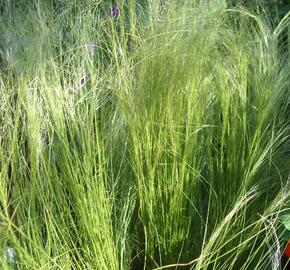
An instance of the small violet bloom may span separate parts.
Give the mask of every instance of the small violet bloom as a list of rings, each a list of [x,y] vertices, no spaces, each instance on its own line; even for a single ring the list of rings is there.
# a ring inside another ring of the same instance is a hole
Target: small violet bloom
[[[127,46],[128,52],[132,52],[133,50],[133,44],[129,41],[127,44]]]
[[[110,16],[116,18],[118,18],[120,15],[120,10],[117,4],[113,4],[110,10]]]

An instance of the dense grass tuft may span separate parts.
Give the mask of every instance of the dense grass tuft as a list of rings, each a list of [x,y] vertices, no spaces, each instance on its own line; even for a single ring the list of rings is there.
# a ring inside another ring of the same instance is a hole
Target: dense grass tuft
[[[280,232],[279,216],[289,211],[289,59],[284,56],[279,45],[280,36],[289,23],[289,14],[274,28],[266,14],[253,13],[242,7],[227,5],[226,1],[152,1],[120,1],[113,11],[110,4],[102,1],[54,1],[5,2],[2,6],[0,22],[0,101],[0,237],[1,265],[11,270],[11,263],[5,254],[7,247],[16,249],[18,269],[105,269],[109,270],[158,269],[177,269],[254,270],[279,269],[285,243]]]

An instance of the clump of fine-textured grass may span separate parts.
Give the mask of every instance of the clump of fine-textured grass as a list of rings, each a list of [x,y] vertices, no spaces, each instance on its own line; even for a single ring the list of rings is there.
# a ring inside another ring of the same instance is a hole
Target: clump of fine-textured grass
[[[227,9],[226,1],[128,1],[112,5],[101,1],[46,1],[32,2],[24,8],[20,2],[2,10],[3,20],[0,27],[3,64],[0,81],[0,183],[1,223],[0,227],[2,262],[9,270],[9,261],[4,257],[7,247],[16,249],[18,269],[231,269],[279,269],[284,245],[277,230],[279,226],[278,216],[289,207],[288,176],[289,172],[288,141],[289,123],[289,65],[279,50],[279,36],[288,23],[287,16],[274,30],[265,15],[253,14],[242,8]]]

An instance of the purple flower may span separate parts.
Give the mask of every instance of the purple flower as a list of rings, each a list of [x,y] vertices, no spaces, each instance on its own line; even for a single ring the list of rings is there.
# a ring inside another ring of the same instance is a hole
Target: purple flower
[[[113,18],[118,18],[120,15],[120,10],[117,4],[113,4],[110,10],[110,16],[115,17]]]
[[[127,46],[128,52],[132,52],[133,50],[133,44],[129,41],[128,40]]]

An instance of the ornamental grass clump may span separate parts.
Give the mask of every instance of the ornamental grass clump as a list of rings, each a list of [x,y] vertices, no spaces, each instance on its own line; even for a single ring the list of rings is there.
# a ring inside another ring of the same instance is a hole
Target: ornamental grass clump
[[[25,6],[16,3],[7,15],[10,19],[0,24],[0,33],[13,32],[13,42],[6,58],[7,68],[0,70],[0,236],[0,251],[14,250],[17,269],[102,269],[106,270],[161,269],[235,269],[250,270],[283,269],[281,257],[289,239],[285,239],[285,217],[289,212],[289,62],[279,49],[279,36],[289,24],[286,16],[275,29],[265,14],[254,14],[240,7],[228,6],[226,1],[128,1],[115,2],[112,7],[96,1],[72,1],[57,9],[54,2],[43,1]],[[7,264],[4,254],[0,259]],[[30,16],[24,16],[25,9]]]
[[[287,205],[288,198],[287,179],[289,171],[287,157],[283,152],[288,145],[286,100],[288,96],[288,65],[281,65],[278,45],[279,31],[284,27],[281,23],[275,31],[262,16],[257,16],[241,9],[226,10],[223,6],[198,5],[191,9],[174,5],[168,5],[162,16],[156,17],[153,32],[147,35],[134,69],[136,80],[132,87],[132,96],[124,101],[129,101],[127,115],[132,148],[133,169],[136,176],[137,193],[140,203],[139,213],[143,229],[142,234],[145,252],[144,260],[153,268],[176,263],[176,267],[192,260],[187,266],[202,269],[210,268],[219,269],[263,269],[271,262],[261,215],[276,221],[274,213]],[[281,200],[276,201],[277,196],[281,196]],[[266,256],[260,261],[259,256]]]

